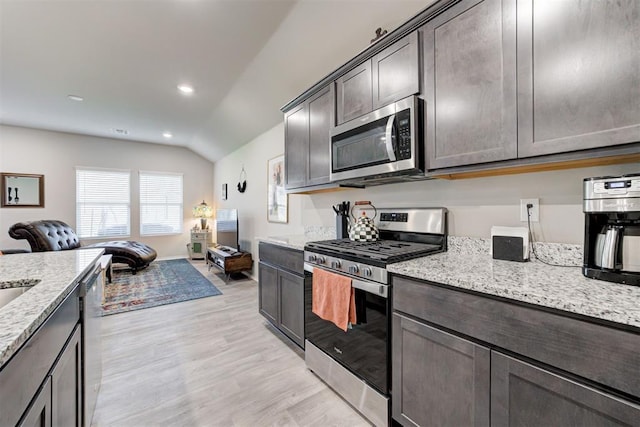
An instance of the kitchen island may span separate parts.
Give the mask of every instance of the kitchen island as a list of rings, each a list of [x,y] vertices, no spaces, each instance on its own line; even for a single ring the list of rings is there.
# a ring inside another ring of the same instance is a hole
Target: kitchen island
[[[104,249],[84,249],[79,250],[33,253],[17,254],[0,257],[0,288],[19,287],[22,283],[30,281],[39,281],[36,285],[0,309],[0,367],[9,360],[13,355],[44,322],[72,290],[75,285],[92,268],[103,253]]]
[[[9,255],[0,257],[0,291],[3,297],[0,315],[0,425],[90,425],[96,393],[87,394],[99,388],[101,367],[92,362],[99,360],[99,330],[88,326],[96,324],[86,312],[97,313],[96,300],[102,285],[100,270],[97,263],[103,253],[103,248]]]

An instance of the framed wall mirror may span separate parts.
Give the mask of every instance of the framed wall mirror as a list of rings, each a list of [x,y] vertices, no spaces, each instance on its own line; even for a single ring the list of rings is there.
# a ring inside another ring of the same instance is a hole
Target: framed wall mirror
[[[11,173],[1,173],[2,196],[1,203],[1,207],[44,207],[44,175]]]

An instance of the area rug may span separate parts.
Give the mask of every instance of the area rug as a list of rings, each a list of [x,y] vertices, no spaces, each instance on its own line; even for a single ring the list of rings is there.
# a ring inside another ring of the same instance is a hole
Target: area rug
[[[177,259],[175,260],[155,261],[150,266],[134,275],[129,270],[113,271],[113,282],[105,284],[105,298],[102,306],[103,316],[196,299],[218,295],[222,292],[185,259]]]

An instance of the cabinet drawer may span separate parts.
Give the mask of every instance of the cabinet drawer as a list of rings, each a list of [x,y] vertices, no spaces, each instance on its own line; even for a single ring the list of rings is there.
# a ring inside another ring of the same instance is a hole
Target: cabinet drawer
[[[508,350],[635,396],[640,396],[640,377],[637,370],[640,365],[640,334],[601,325],[525,306],[447,288],[426,282],[393,276],[393,309],[397,310],[501,348]]]
[[[304,275],[304,255],[303,251],[287,248],[282,246],[265,243],[259,243],[259,253],[260,261],[272,264],[300,275]]]

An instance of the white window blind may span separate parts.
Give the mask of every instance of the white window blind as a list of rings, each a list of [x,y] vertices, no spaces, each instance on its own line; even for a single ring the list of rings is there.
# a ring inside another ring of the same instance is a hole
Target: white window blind
[[[76,231],[80,238],[122,237],[130,235],[130,172],[119,170],[96,170],[76,168]]]
[[[139,173],[140,197],[140,235],[152,235],[182,233],[183,217],[183,175],[177,174],[154,172],[144,172]]]

